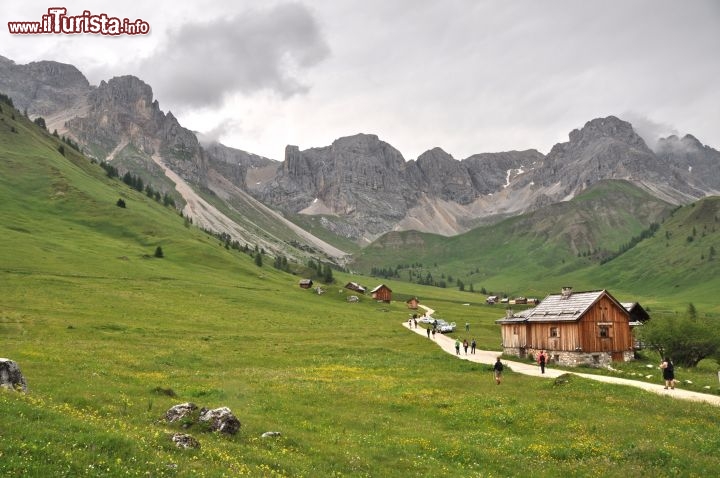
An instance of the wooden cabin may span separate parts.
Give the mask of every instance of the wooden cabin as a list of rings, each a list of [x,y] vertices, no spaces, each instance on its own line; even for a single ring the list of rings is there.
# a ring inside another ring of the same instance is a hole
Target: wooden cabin
[[[544,349],[551,361],[562,365],[573,366],[584,364],[595,366],[605,366],[613,362],[628,361],[634,359],[634,340],[632,335],[630,311],[605,290],[573,293],[572,288],[565,287],[561,294],[549,295],[535,307],[514,314],[509,308],[505,318],[495,321],[501,326],[503,353],[524,357],[530,354],[535,356]]]
[[[417,297],[413,297],[413,298],[407,300],[406,303],[408,308],[413,310],[417,310],[418,309],[418,305],[420,302],[418,298]]]
[[[357,292],[361,294],[365,294],[366,290],[367,289],[363,286],[355,282],[350,282],[345,285],[346,290],[347,289],[352,290]]]
[[[313,284],[313,281],[310,279],[301,279],[299,282],[299,286],[302,288],[307,289],[311,288]]]
[[[392,294],[392,290],[385,285],[381,284],[371,290],[371,297],[376,300],[386,302],[391,302]]]

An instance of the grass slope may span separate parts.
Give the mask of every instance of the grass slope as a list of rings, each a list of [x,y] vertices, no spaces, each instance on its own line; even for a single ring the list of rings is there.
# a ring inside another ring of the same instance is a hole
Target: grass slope
[[[666,308],[671,306],[677,310],[684,310],[689,302],[695,304],[700,311],[716,315],[720,314],[720,304],[717,300],[717,292],[720,288],[720,205],[720,197],[710,197],[675,210],[669,218],[661,224],[654,236],[641,242],[635,247],[608,263],[568,276],[572,279],[584,276],[585,280],[589,277],[618,289],[630,291],[645,298],[643,304],[656,305]]]
[[[186,228],[178,215],[104,175],[100,168],[77,155],[58,155],[57,142],[4,105],[0,123],[0,355],[17,361],[28,381],[29,394],[0,390],[0,473],[4,476],[171,476],[175,477],[268,476],[528,476],[619,476],[634,474],[661,476],[712,476],[720,466],[720,429],[715,408],[703,404],[676,402],[637,390],[574,379],[563,385],[508,373],[502,387],[494,386],[489,368],[457,360],[398,325],[409,313],[401,301],[381,305],[362,297],[359,303],[347,303],[346,292],[330,286],[322,296],[297,287],[297,277],[254,265],[250,257],[227,250],[196,228]],[[400,298],[418,293],[441,314],[467,318],[485,346],[490,344],[495,310],[465,301],[461,292],[389,282]],[[160,418],[171,405],[187,401],[210,407],[229,406],[244,425],[240,433],[232,438],[167,424]],[[180,451],[171,444],[168,436],[175,431],[189,432],[202,442],[199,450]],[[281,430],[279,439],[260,439],[261,432]],[[151,257],[157,244],[166,252],[163,259]],[[114,205],[119,196],[126,200],[126,210]],[[340,279],[372,280],[339,274]]]
[[[411,231],[389,233],[359,254],[354,264],[358,270],[368,273],[373,266],[393,267],[421,263],[420,275],[432,274],[435,279],[451,276],[455,279],[461,279],[467,289],[471,283],[476,292],[482,288],[497,293],[503,291],[509,294],[542,297],[549,292],[555,292],[564,283],[562,278],[570,272],[592,266],[597,262],[592,257],[605,255],[618,249],[633,236],[637,235],[655,221],[659,221],[670,212],[670,205],[653,198],[626,181],[605,181],[597,184],[571,201],[552,205],[529,214],[507,219],[495,225],[481,227],[455,237],[445,237]],[[582,281],[589,283],[590,288],[603,288],[602,284],[592,285],[592,281]],[[401,279],[408,279],[404,272]]]

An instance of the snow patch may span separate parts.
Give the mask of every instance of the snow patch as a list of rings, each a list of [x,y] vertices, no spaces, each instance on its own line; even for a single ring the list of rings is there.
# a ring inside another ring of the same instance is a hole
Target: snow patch
[[[516,175],[516,176],[524,173],[525,172],[523,169],[524,166],[522,166],[518,169],[514,169],[516,170],[511,169],[507,170],[506,175],[506,181],[504,185],[503,184],[503,188],[507,188],[510,184],[510,178],[513,171],[515,171]]]

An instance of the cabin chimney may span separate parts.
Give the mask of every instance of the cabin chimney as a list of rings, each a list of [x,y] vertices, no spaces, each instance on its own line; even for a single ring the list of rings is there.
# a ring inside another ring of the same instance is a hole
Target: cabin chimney
[[[566,287],[562,287],[561,295],[561,299],[568,299],[572,294],[572,289],[574,289],[570,286],[564,286]]]

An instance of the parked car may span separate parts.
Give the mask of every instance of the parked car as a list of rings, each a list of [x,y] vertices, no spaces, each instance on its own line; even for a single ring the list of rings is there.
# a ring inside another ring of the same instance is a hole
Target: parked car
[[[435,319],[433,317],[424,315],[419,318],[418,317],[418,322],[421,323],[428,324],[432,324]]]
[[[442,324],[438,324],[438,330],[442,333],[449,333],[454,332],[456,327],[456,323],[454,322],[448,323],[444,321],[443,322]]]

